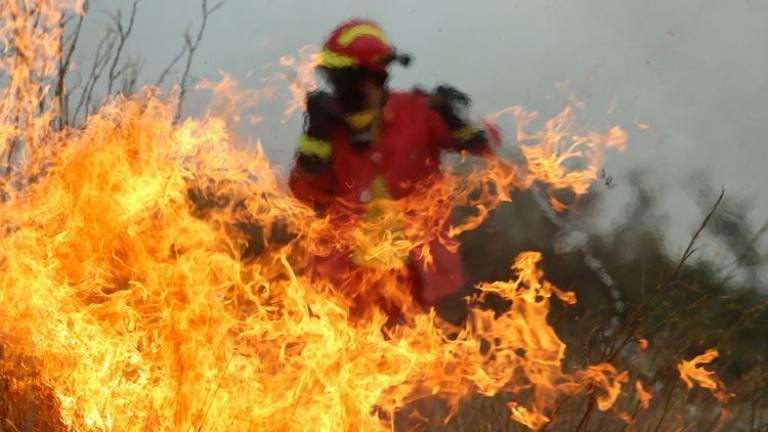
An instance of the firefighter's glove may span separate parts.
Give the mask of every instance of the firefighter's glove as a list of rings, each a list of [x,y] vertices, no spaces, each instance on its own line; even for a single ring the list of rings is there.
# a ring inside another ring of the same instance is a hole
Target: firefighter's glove
[[[448,126],[453,131],[458,131],[467,125],[468,110],[471,103],[469,96],[455,88],[447,85],[440,85],[433,91],[432,96],[431,106],[435,111],[439,112]]]
[[[330,134],[334,127],[341,121],[343,117],[336,104],[333,96],[329,92],[323,91],[316,91],[308,94],[306,100],[305,133],[313,138],[326,141],[330,140]]]

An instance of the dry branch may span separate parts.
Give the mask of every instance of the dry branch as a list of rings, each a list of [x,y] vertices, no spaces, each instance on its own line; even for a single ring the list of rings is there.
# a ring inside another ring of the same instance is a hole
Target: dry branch
[[[224,0],[209,8],[207,0],[202,0],[201,6],[202,12],[202,21],[194,41],[188,33],[185,34],[185,50],[187,54],[186,62],[180,83],[179,94],[174,122],[178,122],[182,113],[183,105],[187,91],[188,85],[189,75],[194,56],[199,46],[206,28],[209,17],[220,8],[224,5]]]
[[[134,27],[136,14],[140,0],[134,0],[132,4],[131,13],[126,26],[124,27],[122,20],[122,13],[119,9],[116,14],[111,17],[116,27],[116,36],[118,39],[116,51],[109,70],[107,94],[111,96],[114,84],[117,79],[123,72],[125,68],[118,70],[117,67],[124,49],[126,43]]]
[[[60,58],[55,97],[59,104],[59,121],[58,128],[61,129],[68,124],[69,94],[70,89],[67,88],[65,83],[71,64],[73,55],[76,49],[81,32],[83,23],[88,11],[90,1],[86,0],[83,4],[83,13],[79,16],[74,30],[71,36],[65,41],[65,32],[66,22],[62,22],[61,26],[62,30],[62,37],[60,47]]]

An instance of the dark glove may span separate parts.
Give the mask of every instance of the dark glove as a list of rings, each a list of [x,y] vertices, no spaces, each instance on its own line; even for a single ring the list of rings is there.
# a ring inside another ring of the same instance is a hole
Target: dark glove
[[[448,126],[453,131],[457,131],[464,127],[467,123],[466,118],[469,107],[471,103],[469,96],[455,88],[447,85],[440,85],[433,91],[432,95],[431,108],[440,113]]]
[[[307,105],[305,117],[305,134],[313,138],[321,140],[329,141],[331,132],[335,126],[343,123],[343,114],[337,105],[332,94],[326,91],[317,91],[307,94]]]
[[[481,154],[489,149],[491,143],[499,140],[498,131],[494,128],[492,132],[493,136],[489,137],[488,132],[482,127],[473,123],[468,120],[469,110],[471,103],[469,96],[455,88],[447,85],[440,85],[432,92],[431,108],[440,113],[447,126],[451,131],[456,141],[456,151],[468,151],[474,154]]]

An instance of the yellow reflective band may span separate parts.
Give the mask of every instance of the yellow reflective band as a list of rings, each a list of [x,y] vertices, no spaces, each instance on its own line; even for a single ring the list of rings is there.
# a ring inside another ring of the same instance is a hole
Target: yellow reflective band
[[[467,125],[453,132],[454,137],[462,141],[467,140],[473,137],[480,129],[472,125]]]
[[[374,111],[369,110],[356,113],[350,114],[345,117],[346,122],[353,128],[360,130],[365,128],[369,125],[374,121],[376,115]]]
[[[390,199],[392,198],[390,194],[384,178],[381,176],[377,176],[373,181],[371,185],[371,191],[373,199]]]
[[[354,67],[357,63],[355,59],[351,57],[335,53],[326,49],[321,52],[320,57],[320,65],[327,68],[337,68]]]
[[[309,156],[313,156],[326,161],[330,159],[332,152],[330,142],[313,138],[306,135],[303,135],[300,140],[298,149],[301,154]]]
[[[362,25],[355,26],[342,33],[337,39],[339,46],[346,47],[352,43],[353,41],[362,36],[372,36],[384,43],[387,44],[389,43],[382,29],[376,26],[368,24],[360,24]]]

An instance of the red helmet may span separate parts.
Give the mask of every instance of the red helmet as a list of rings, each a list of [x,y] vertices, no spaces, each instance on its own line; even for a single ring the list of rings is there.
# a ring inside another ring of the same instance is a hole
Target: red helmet
[[[367,69],[376,72],[384,72],[388,65],[394,61],[398,61],[402,64],[406,64],[410,61],[407,56],[397,53],[394,47],[390,44],[386,35],[381,27],[375,21],[364,19],[354,19],[342,23],[334,29],[324,44],[320,62],[320,66],[328,69],[355,68]]]

